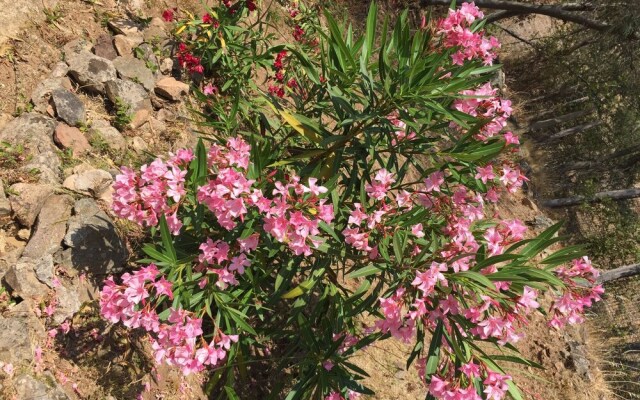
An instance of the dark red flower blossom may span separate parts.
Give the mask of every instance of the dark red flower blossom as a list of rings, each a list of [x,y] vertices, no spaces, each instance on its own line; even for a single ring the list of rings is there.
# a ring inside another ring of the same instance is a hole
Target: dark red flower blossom
[[[164,10],[162,14],[162,18],[167,22],[171,22],[174,21],[175,17],[174,13],[177,12],[177,8],[172,8],[174,9],[168,9]]]

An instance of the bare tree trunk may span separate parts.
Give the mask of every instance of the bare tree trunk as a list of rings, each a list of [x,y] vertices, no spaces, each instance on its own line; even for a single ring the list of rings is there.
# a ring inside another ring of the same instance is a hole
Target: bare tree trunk
[[[576,205],[586,202],[597,202],[605,199],[622,200],[640,197],[640,188],[629,188],[631,189],[626,189],[602,192],[596,194],[590,198],[583,196],[576,196],[549,200],[542,202],[543,206],[552,208],[559,207],[564,207]]]
[[[529,129],[533,131],[541,130],[551,128],[557,125],[583,117],[590,114],[593,110],[589,108],[589,109],[582,110],[563,115],[561,116],[543,120],[538,120],[530,124]]]
[[[475,4],[479,7],[509,11],[518,14],[539,14],[546,15],[553,18],[576,23],[599,31],[604,31],[612,28],[609,24],[582,16],[573,12],[574,11],[592,10],[593,6],[586,4],[574,3],[563,5],[543,5],[527,4],[515,1],[499,0],[475,0]],[[450,5],[451,1],[447,0],[421,0],[421,6],[438,5]],[[500,19],[506,18],[512,16],[505,13],[500,15]],[[497,16],[487,22],[493,22],[497,21]],[[472,0],[463,0],[469,2]]]
[[[606,271],[601,274],[597,279],[597,283],[604,283],[619,279],[636,275],[640,274],[640,264],[633,264]]]
[[[570,128],[561,131],[551,135],[544,139],[546,141],[552,141],[556,140],[585,131],[586,130],[603,124],[601,121],[596,121],[580,125]]]

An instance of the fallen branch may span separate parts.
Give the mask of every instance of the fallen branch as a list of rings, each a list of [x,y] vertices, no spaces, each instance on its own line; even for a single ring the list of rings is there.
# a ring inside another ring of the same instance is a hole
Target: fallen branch
[[[631,189],[626,189],[602,192],[598,193],[591,197],[581,196],[582,195],[565,198],[561,198],[549,200],[542,202],[543,206],[552,208],[559,207],[564,207],[576,205],[584,203],[598,202],[605,199],[620,200],[630,199],[640,197],[640,188],[629,188]]]
[[[561,131],[551,135],[543,140],[550,141],[557,140],[568,136],[573,135],[603,124],[601,121],[592,122],[580,125],[570,128]]]
[[[499,0],[475,0],[476,6],[484,8],[503,10],[518,14],[539,14],[562,20],[579,24],[595,30],[602,31],[608,30],[612,27],[607,23],[591,19],[573,12],[578,11],[592,10],[593,6],[588,4],[580,3],[573,3],[562,5],[545,5],[527,4],[515,1]],[[421,6],[438,5],[449,5],[452,3],[448,0],[421,0]],[[509,17],[506,14],[502,14],[500,19]],[[491,22],[498,21],[496,15]],[[466,3],[472,0],[465,0]]]
[[[597,283],[606,283],[611,281],[620,279],[640,274],[640,264],[634,264],[617,268],[603,272],[597,279]]]
[[[531,123],[529,127],[530,131],[534,131],[546,129],[551,128],[557,125],[580,118],[589,115],[593,110],[589,108],[577,111],[571,113],[556,117],[548,119],[540,120]]]

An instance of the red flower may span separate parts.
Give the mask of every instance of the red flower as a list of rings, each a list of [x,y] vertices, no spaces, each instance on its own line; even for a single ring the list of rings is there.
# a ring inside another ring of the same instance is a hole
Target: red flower
[[[246,2],[246,6],[250,12],[255,11],[257,7],[253,0],[247,0]]]
[[[167,22],[172,22],[175,18],[175,17],[174,13],[177,12],[177,8],[172,8],[174,9],[166,9],[162,14],[163,19]]]
[[[208,14],[204,14],[202,18],[203,23],[208,24],[212,24],[214,21],[213,17],[210,14],[206,13]]]
[[[296,41],[300,42],[302,41],[305,34],[305,31],[298,25],[296,25],[293,34],[293,36]]]
[[[292,89],[294,89],[298,87],[298,85],[297,81],[293,78],[288,81],[287,86]]]
[[[276,96],[280,98],[283,98],[284,96],[284,89],[285,88],[274,85],[270,85],[272,86],[269,86],[269,93]]]

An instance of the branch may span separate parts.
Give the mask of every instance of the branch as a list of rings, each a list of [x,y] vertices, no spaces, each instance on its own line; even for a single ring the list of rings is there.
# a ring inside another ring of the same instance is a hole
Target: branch
[[[475,0],[476,6],[484,8],[502,10],[514,13],[510,16],[521,14],[537,14],[546,15],[550,17],[582,25],[598,31],[605,31],[611,29],[610,24],[588,18],[573,12],[576,11],[583,11],[595,9],[592,5],[585,3],[574,3],[555,5],[546,5],[526,4],[515,1],[501,0]],[[452,2],[448,0],[421,0],[420,5],[423,7],[431,5],[448,5]],[[499,19],[507,18],[507,12],[494,17],[490,22],[494,22]],[[462,0],[465,2],[470,2],[470,0]]]
[[[597,193],[592,197],[588,198],[580,195],[572,197],[549,200],[542,202],[542,205],[546,207],[560,207],[571,206],[581,204],[584,202],[597,202],[605,199],[622,200],[640,197],[640,188],[632,188],[628,189],[616,190]]]
[[[612,270],[608,270],[602,273],[597,279],[597,283],[604,283],[619,279],[636,275],[640,274],[640,264],[634,264],[617,268]]]

